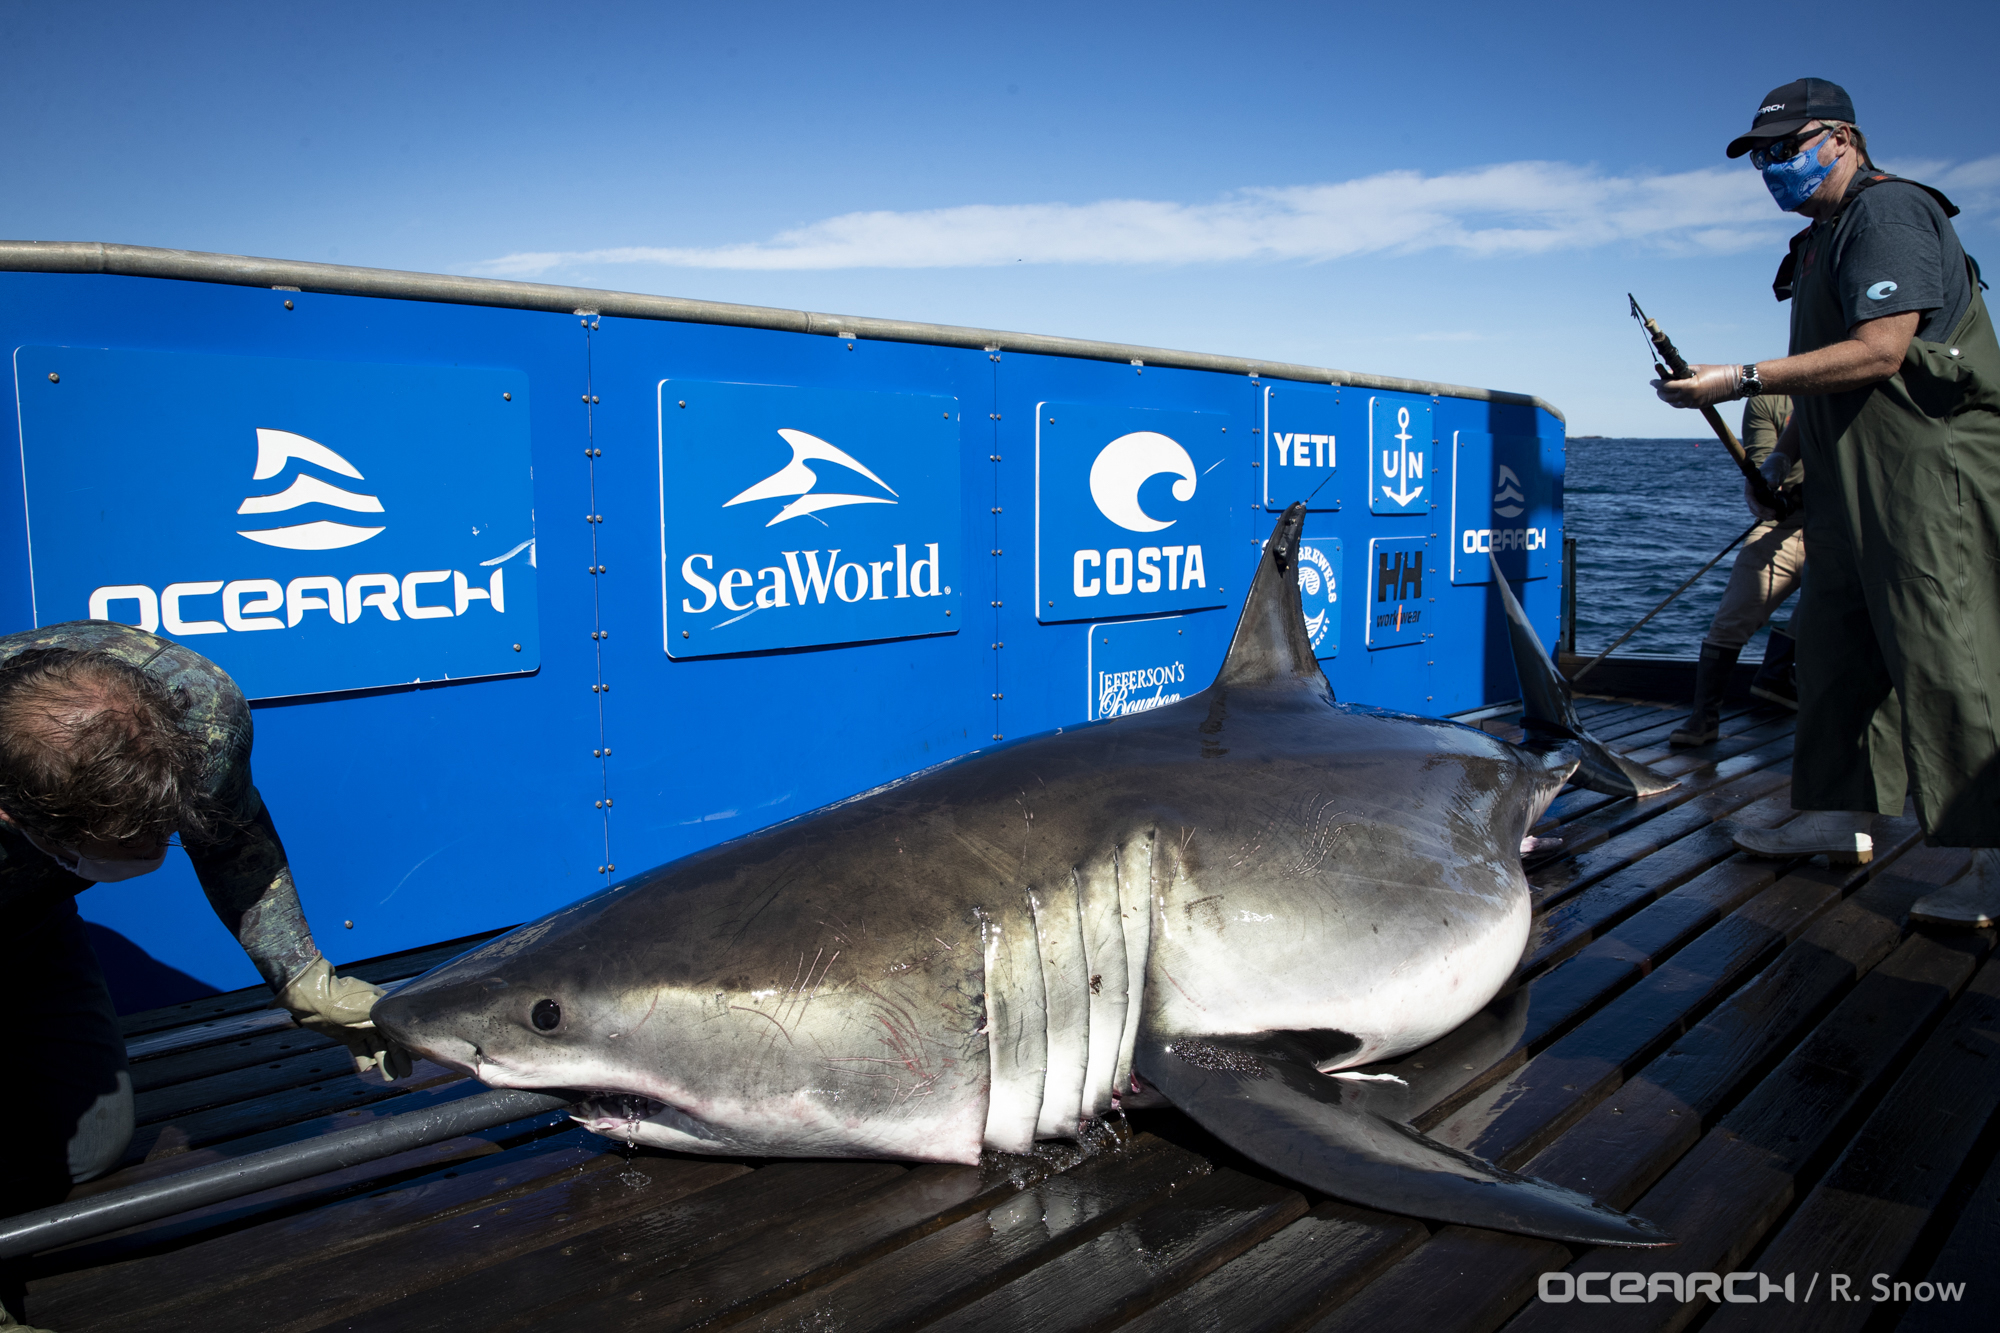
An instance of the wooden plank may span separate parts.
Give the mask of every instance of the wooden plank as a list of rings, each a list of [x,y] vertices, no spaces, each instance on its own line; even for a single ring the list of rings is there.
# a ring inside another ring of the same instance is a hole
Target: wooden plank
[[[1338,1202],[1326,1202],[1233,1261],[1120,1328],[1122,1333],[1286,1333],[1354,1296],[1429,1238],[1428,1230],[1417,1220],[1369,1211]]]
[[[1421,1330],[1425,1333],[1485,1333],[1496,1328],[1533,1295],[1540,1272],[1563,1265],[1570,1252],[1557,1242],[1456,1226],[1447,1227],[1355,1297],[1310,1326],[1310,1333],[1380,1333],[1384,1330]]]
[[[1072,1333],[1116,1327],[1246,1252],[1306,1213],[1305,1200],[1290,1190],[1225,1169],[1187,1183],[1153,1207],[927,1327],[962,1333]]]
[[[344,1110],[399,1098],[448,1083],[469,1082],[463,1074],[418,1059],[409,1078],[385,1084],[376,1071],[356,1076],[351,1062],[319,1082],[271,1093],[252,1101],[229,1104],[140,1126],[121,1161],[121,1166],[177,1155],[190,1150],[302,1121],[317,1119]]]
[[[1789,791],[1790,772],[1768,768],[1747,774],[1665,810],[1615,836],[1600,841],[1593,847],[1573,848],[1565,836],[1562,860],[1536,868],[1530,875],[1533,906],[1539,911],[1619,871],[1779,790]]]
[[[163,1252],[126,1257],[107,1241],[86,1242],[37,1257],[30,1297],[48,1321],[78,1328],[205,1305],[246,1284],[263,1284],[282,1294],[316,1286],[310,1271],[294,1282],[290,1275],[394,1239],[413,1228],[620,1162],[599,1138],[577,1130],[533,1139],[504,1151],[487,1142],[491,1151],[358,1196],[260,1221]],[[185,1223],[198,1215],[182,1214],[134,1231],[145,1242],[164,1232],[170,1240],[186,1242]],[[276,1190],[199,1211],[210,1218],[239,1205],[244,1213],[259,1213],[259,1200],[282,1193]]]
[[[134,1096],[135,1123],[142,1126],[186,1116],[219,1106],[252,1101],[271,1094],[355,1074],[352,1057],[345,1047],[327,1041],[313,1048],[199,1078],[149,1089]]]
[[[1164,1191],[1213,1169],[1205,1159],[1149,1134],[1140,1134],[1123,1150],[1100,1154],[822,1286],[767,1310],[741,1327],[775,1333],[807,1328],[838,1328],[844,1333],[907,1328],[940,1318],[1133,1215]]]
[[[1682,884],[1728,860],[1741,857],[1732,840],[1737,828],[1773,828],[1793,819],[1788,778],[1779,790],[1734,811],[1730,816],[1691,831],[1638,862],[1555,904],[1539,917],[1531,934],[1519,972],[1525,976],[1544,970],[1629,915]],[[1780,868],[1787,863],[1766,859],[1765,866]]]
[[[1993,1257],[2000,1254],[2000,1157],[1996,1157],[1973,1189],[1936,1258],[1920,1280],[1933,1284],[1933,1300],[1912,1304],[1897,1327],[1897,1333],[1947,1333],[1955,1329],[1980,1328],[1990,1324],[1993,1306]],[[1957,1286],[1957,1296],[1941,1294],[1947,1286]]]
[[[809,1291],[977,1212],[990,1209],[1017,1195],[1011,1182],[975,1167],[923,1166],[871,1195],[796,1217],[770,1235],[746,1239],[722,1252],[675,1271],[636,1272],[581,1305],[561,1307],[561,1319],[593,1330],[662,1333],[717,1321],[732,1322],[803,1291]]]
[[[603,1159],[537,1182],[536,1187],[483,1198],[455,1196],[459,1206],[399,1228],[395,1238],[352,1245],[331,1258],[312,1248],[314,1234],[304,1236],[310,1261],[270,1278],[260,1274],[226,1292],[120,1325],[120,1333],[162,1333],[185,1328],[189,1309],[198,1309],[202,1333],[292,1333],[360,1319],[374,1328],[379,1308],[401,1296],[425,1293],[442,1280],[462,1287],[467,1276],[509,1271],[518,1256],[576,1242],[645,1210],[656,1213],[679,1206],[694,1208],[715,1192],[757,1175],[727,1159],[693,1159],[665,1154],[640,1154],[628,1160],[599,1152]],[[459,1319],[445,1317],[435,1327],[466,1327]],[[342,1219],[350,1228],[359,1218]]]
[[[504,1264],[488,1263],[483,1252],[490,1239],[472,1228],[470,1215],[427,1230],[409,1242],[434,1260],[424,1280],[383,1294],[382,1301],[367,1311],[366,1328],[427,1333],[440,1328],[478,1327],[481,1331],[549,1327],[551,1318],[597,1333],[599,1324],[575,1321],[568,1313],[612,1287],[624,1292],[658,1282],[671,1285],[672,1275],[745,1241],[781,1248],[775,1237],[802,1212],[819,1220],[822,1229],[837,1232],[845,1225],[843,1209],[896,1185],[913,1172],[897,1163],[844,1162],[779,1162],[723,1182],[661,1208],[649,1208],[582,1231],[569,1238],[510,1250]],[[347,1321],[314,1315],[282,1332],[344,1327]],[[971,1172],[976,1186],[978,1168],[945,1168],[950,1172]],[[645,1314],[642,1301],[631,1306],[634,1314]]]
[[[104,1176],[73,1187],[68,1198],[75,1199],[287,1143],[291,1143],[408,1110],[421,1109],[484,1091],[484,1085],[467,1078],[406,1093],[402,1098],[356,1106],[327,1115],[266,1129],[243,1137],[177,1152],[163,1152],[149,1160],[121,1166]]]
[[[130,1037],[199,1022],[238,1015],[271,1007],[272,997],[269,988],[260,984],[201,999],[121,1016],[121,1032]],[[502,931],[486,931],[417,949],[336,965],[337,972],[381,984],[424,972]]]
[[[1713,1114],[1802,1037],[1852,985],[1899,945],[1909,904],[1962,870],[1967,856],[1960,850],[1917,848],[1905,854],[1853,895],[1821,916],[1766,969],[1522,1169],[1528,1173],[1608,1197],[1635,1199],[1695,1143]],[[1811,867],[1794,873],[1824,878],[1833,872]]]
[[[1780,1217],[1793,1198],[1794,1183],[1850,1115],[1892,1071],[1902,1051],[1928,1029],[1973,973],[1989,942],[1970,933],[1946,940],[1915,936],[1866,976],[1750,1094],[1636,1202],[1599,1196],[1665,1227],[1680,1243],[1662,1250],[1591,1250],[1569,1265],[1570,1272],[1730,1272]],[[1551,1329],[1678,1329],[1706,1308],[1702,1299],[1682,1306],[1666,1298],[1652,1304],[1591,1305],[1535,1303],[1514,1326],[1522,1333]]]
[[[1870,1274],[1898,1274],[1969,1152],[2000,1103],[2000,966],[1990,961],[1983,966],[1845,1150],[1759,1257],[1759,1268],[1773,1273],[1806,1272],[1852,1274],[1865,1284]],[[1754,1325],[1743,1318],[1746,1307],[1724,1306],[1707,1325],[1720,1333],[1748,1328],[1858,1330],[1876,1314],[1866,1292],[1853,1292],[1858,1300],[1830,1300],[1831,1284],[1822,1282],[1811,1300],[1773,1302],[1757,1311]]]
[[[1625,1075],[1687,1031],[1712,1004],[1729,994],[1841,897],[1843,875],[1832,870],[1807,870],[1783,878],[1734,911],[1725,903],[1702,904],[1685,914],[1685,930],[1703,932],[1517,1070],[1492,1085],[1431,1130],[1434,1138],[1513,1169],[1527,1162],[1624,1082]],[[1649,912],[1680,905],[1679,895],[1670,895]]]
[[[135,1093],[143,1094],[169,1086],[274,1061],[305,1052],[343,1049],[331,1038],[287,1023],[282,1029],[261,1032],[234,1040],[135,1061],[129,1066]]]

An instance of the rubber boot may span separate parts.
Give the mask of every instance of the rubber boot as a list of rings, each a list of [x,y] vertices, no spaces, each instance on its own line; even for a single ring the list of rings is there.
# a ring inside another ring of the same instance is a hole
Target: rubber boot
[[[1697,664],[1693,708],[1685,724],[1670,735],[1669,744],[1674,747],[1699,746],[1716,740],[1719,733],[1719,707],[1741,648],[1726,648],[1704,643]]]
[[[2000,849],[1975,849],[1971,868],[1960,879],[1919,899],[1910,909],[1910,919],[1914,922],[1951,928],[1976,929],[1991,927],[2000,919]]]
[[[1876,817],[1875,812],[1815,811],[1802,813],[1788,823],[1775,829],[1739,828],[1731,839],[1739,850],[1754,856],[1788,860],[1825,854],[1833,865],[1868,864],[1872,859],[1871,825]]]
[[[1774,629],[1770,632],[1762,664],[1752,681],[1750,693],[1754,696],[1796,711],[1798,707],[1796,683],[1795,640],[1785,632]]]

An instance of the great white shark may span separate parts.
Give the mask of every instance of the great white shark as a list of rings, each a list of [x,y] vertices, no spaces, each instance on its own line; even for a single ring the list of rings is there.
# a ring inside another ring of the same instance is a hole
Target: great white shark
[[[1382,1109],[1378,1086],[1340,1072],[1423,1047],[1489,1004],[1518,965],[1530,928],[1530,893],[1520,860],[1526,834],[1567,780],[1628,796],[1672,785],[1595,743],[1496,566],[1526,706],[1528,739],[1518,745],[1461,725],[1337,703],[1314,657],[1301,612],[1296,561],[1305,509],[1293,506],[1267,543],[1223,667],[1206,691],[1157,710],[1060,730],[976,753],[643,873],[476,948],[380,1000],[372,1017],[398,1043],[498,1087],[590,1089],[575,1116],[598,1133],[681,1151],[735,1155],[889,1157],[960,1163],[1069,1136],[1116,1109],[1164,1099],[1269,1169],[1342,1199],[1417,1216],[1585,1243],[1651,1245],[1669,1240],[1648,1222],[1436,1142]]]

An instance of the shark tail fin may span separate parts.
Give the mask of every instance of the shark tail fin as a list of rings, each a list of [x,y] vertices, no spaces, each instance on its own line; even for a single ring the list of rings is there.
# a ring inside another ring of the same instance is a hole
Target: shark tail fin
[[[1587,733],[1576,711],[1571,686],[1556,668],[1501,571],[1497,558],[1493,558],[1493,581],[1505,606],[1511,648],[1524,705],[1524,725],[1530,734],[1529,748],[1557,749],[1576,760],[1578,767],[1571,780],[1581,787],[1613,796],[1646,796],[1661,793],[1679,783],[1611,751]]]
[[[1291,683],[1303,685],[1331,695],[1331,688],[1317,662],[1301,605],[1297,565],[1306,511],[1304,503],[1294,503],[1279,517],[1253,578],[1227,655],[1213,685],[1242,687]]]

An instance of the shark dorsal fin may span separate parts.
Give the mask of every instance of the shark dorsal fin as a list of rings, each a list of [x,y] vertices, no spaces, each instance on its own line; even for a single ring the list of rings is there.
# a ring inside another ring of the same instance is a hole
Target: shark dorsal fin
[[[1294,684],[1331,694],[1331,689],[1315,657],[1301,606],[1297,562],[1306,510],[1302,503],[1290,506],[1279,519],[1259,561],[1226,658],[1214,684],[1226,688]]]

